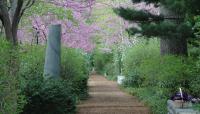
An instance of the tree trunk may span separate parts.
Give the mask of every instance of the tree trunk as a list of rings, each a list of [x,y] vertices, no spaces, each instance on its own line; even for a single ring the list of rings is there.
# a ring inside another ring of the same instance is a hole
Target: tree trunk
[[[8,9],[5,4],[7,3],[4,1],[0,1],[0,20],[1,20],[5,30],[6,39],[12,42],[13,41],[12,28],[12,24],[9,18]]]
[[[18,26],[22,15],[21,12],[23,5],[23,1],[21,0],[16,1],[18,0],[15,1],[15,3],[14,1],[12,6],[13,8],[11,11],[11,15],[10,19],[13,19],[11,20],[12,24],[12,30],[13,40],[14,44],[15,44],[19,43],[17,42],[17,38]]]
[[[7,25],[3,26],[5,27],[5,33],[7,40],[12,41],[13,41],[12,31],[11,26]]]
[[[185,38],[170,38],[172,39],[161,38],[160,41],[160,49],[161,55],[167,55],[171,54],[174,55],[178,55],[187,56],[188,55],[187,44],[187,39]]]
[[[187,38],[183,37],[182,38],[178,38],[174,37],[176,38],[161,38],[160,41],[160,49],[161,55],[166,55],[170,54],[175,55],[181,55],[186,56],[188,55],[187,44]],[[170,17],[177,18],[176,20],[166,20],[164,21],[169,21],[177,24],[178,25],[182,22],[184,21],[178,18],[181,17],[182,17],[182,15],[175,11],[171,11],[166,8],[162,6],[161,5],[160,10],[161,14],[165,16],[166,17]]]
[[[13,41],[15,45],[16,43],[16,46],[18,42],[17,37],[18,28],[19,22],[21,18],[21,17],[16,15],[13,19],[12,28]]]
[[[13,42],[16,46],[18,42],[17,38],[18,26],[17,24],[17,26],[13,26],[12,29],[13,38]]]
[[[17,45],[17,37],[18,25],[20,21],[21,17],[23,13],[22,14],[23,10],[22,12],[23,2],[25,1],[21,0],[11,0],[11,6],[10,10],[6,5],[8,3],[5,1],[0,1],[0,18],[2,22],[5,29],[5,33],[6,37],[9,41],[13,42],[13,44]]]
[[[12,42],[13,40],[12,28],[11,25],[10,20],[8,20],[9,18],[8,19],[4,18],[3,19],[3,24],[5,31],[6,39]]]
[[[11,0],[11,7],[9,11],[9,15],[10,21],[14,21],[13,20],[17,6],[18,0]]]
[[[17,36],[18,26],[21,18],[25,10],[30,7],[34,4],[36,0],[9,0],[9,2],[6,0],[0,0],[0,19],[2,22],[4,26],[6,35],[6,38],[12,42],[16,45],[18,43],[17,40]],[[8,5],[8,4],[10,4],[9,8]]]

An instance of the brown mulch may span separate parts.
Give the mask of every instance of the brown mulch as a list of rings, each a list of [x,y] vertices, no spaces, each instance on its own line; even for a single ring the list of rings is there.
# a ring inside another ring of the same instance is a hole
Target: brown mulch
[[[135,97],[128,94],[120,90],[116,82],[112,81],[108,81],[105,77],[98,75],[92,75],[89,80],[88,85],[89,83],[89,98],[86,100],[81,102],[78,106],[77,110],[77,114],[150,114],[149,108],[147,107],[142,103]]]

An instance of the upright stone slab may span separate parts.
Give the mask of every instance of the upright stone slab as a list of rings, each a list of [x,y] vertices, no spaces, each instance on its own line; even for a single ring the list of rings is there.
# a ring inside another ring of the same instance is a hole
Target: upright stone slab
[[[44,77],[45,79],[52,78],[59,78],[60,74],[61,64],[61,25],[59,24],[57,25],[53,25],[49,26],[49,30],[47,42],[46,53],[45,59],[44,72]]]

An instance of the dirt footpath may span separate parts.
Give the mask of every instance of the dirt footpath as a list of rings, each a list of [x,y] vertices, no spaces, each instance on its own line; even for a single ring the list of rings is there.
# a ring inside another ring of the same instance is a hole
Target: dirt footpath
[[[89,80],[89,98],[86,100],[81,102],[79,106],[78,104],[78,113],[76,114],[150,114],[148,108],[143,105],[145,104],[140,103],[137,99],[137,98],[121,91],[118,86],[116,82],[110,81],[108,81],[105,77],[97,75],[92,75]]]

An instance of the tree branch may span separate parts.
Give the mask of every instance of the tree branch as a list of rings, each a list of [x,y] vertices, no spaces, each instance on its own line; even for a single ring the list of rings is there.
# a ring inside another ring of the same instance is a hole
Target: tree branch
[[[28,0],[28,1],[22,9],[21,12],[20,16],[21,15],[22,16],[24,14],[25,10],[29,8],[34,4],[36,0]]]

